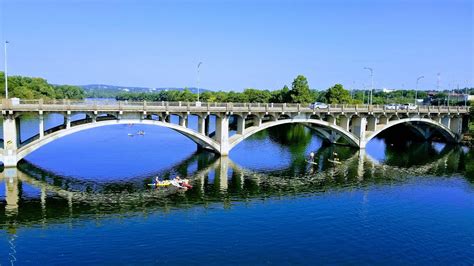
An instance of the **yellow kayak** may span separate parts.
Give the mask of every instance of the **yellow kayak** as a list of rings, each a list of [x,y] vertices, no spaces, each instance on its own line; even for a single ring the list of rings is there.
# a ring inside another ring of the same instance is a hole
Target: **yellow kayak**
[[[158,182],[160,183],[156,183],[148,184],[148,186],[152,186],[159,187],[167,186],[171,185],[171,182],[169,180],[166,180],[162,181]]]

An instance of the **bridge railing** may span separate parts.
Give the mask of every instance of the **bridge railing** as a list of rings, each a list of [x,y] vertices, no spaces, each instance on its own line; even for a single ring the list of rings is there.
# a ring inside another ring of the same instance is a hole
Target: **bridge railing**
[[[101,100],[88,99],[84,100],[52,99],[26,100],[22,99],[18,102],[2,99],[2,110],[31,111],[37,111],[41,110],[46,111],[152,111],[163,112],[167,111],[178,112],[202,111],[225,112],[327,112],[376,112],[399,113],[411,113],[418,112],[429,113],[468,112],[470,109],[462,106],[428,106],[404,107],[403,109],[390,107],[385,105],[364,105],[342,104],[328,104],[326,108],[321,108],[311,109],[309,104],[287,103],[244,103],[188,102],[146,101],[131,101]]]

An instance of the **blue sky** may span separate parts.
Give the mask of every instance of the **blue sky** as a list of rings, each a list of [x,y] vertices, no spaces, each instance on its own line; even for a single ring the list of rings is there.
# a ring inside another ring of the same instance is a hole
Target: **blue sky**
[[[370,86],[370,73],[362,68],[368,66],[374,68],[374,80],[376,88],[414,88],[417,76],[424,75],[419,86],[422,90],[436,87],[436,73],[441,73],[441,87],[473,85],[474,43],[473,25],[474,1],[469,0],[359,1],[298,1],[269,0],[211,1],[77,0],[1,0],[0,39],[10,41],[8,48],[9,72],[13,74],[45,77],[50,83],[67,84],[87,84],[98,83],[128,86],[163,87],[175,87],[196,86],[196,65],[202,60],[200,87],[239,91],[245,88],[279,89],[286,84],[291,85],[292,80],[300,73],[307,77],[312,88],[323,89],[340,82],[347,88]]]

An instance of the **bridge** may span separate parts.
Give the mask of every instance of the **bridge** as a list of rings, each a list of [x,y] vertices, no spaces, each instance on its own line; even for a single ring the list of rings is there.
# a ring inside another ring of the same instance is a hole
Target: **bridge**
[[[19,161],[39,148],[55,140],[80,131],[102,126],[122,124],[146,124],[170,128],[193,140],[200,148],[210,150],[222,156],[227,156],[232,149],[242,141],[260,131],[275,126],[292,123],[300,123],[313,128],[326,140],[332,143],[342,142],[363,150],[368,142],[383,131],[400,124],[409,124],[412,131],[426,139],[431,138],[437,131],[449,142],[459,142],[467,124],[469,108],[456,106],[417,106],[416,109],[393,110],[380,105],[330,105],[322,109],[312,109],[305,104],[243,103],[217,103],[171,102],[85,101],[59,100],[26,100],[14,101],[3,99],[1,107],[3,122],[3,146],[0,150],[0,159],[6,167],[15,167]],[[35,117],[38,122],[38,134],[26,140],[21,140],[20,123],[23,116]],[[45,116],[49,114],[61,114],[64,118],[63,124],[45,130]],[[195,115],[198,121],[196,130],[189,126],[189,119]],[[172,116],[178,117],[177,123],[172,122]],[[211,128],[211,117],[214,117],[214,126]],[[72,119],[79,114],[84,117],[78,119]],[[216,129],[210,133],[210,128]]]

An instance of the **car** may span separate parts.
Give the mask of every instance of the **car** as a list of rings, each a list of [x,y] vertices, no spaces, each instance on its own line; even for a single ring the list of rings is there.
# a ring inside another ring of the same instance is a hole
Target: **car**
[[[396,110],[398,109],[398,105],[396,104],[388,104],[384,106],[386,110]]]
[[[403,104],[403,109],[406,110],[416,110],[417,108],[417,106],[413,104],[405,104],[404,106]]]
[[[385,109],[388,110],[400,110],[404,109],[404,106],[400,104],[387,104],[386,106],[385,104]]]
[[[328,105],[324,103],[320,102],[315,102],[309,105],[311,106],[308,106],[312,109],[327,109],[328,107]]]

